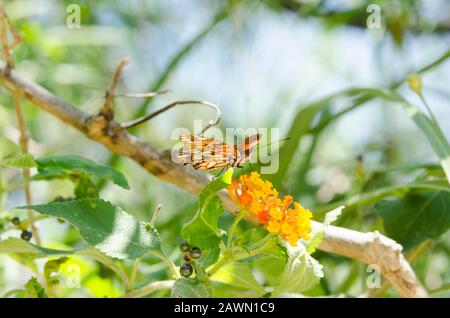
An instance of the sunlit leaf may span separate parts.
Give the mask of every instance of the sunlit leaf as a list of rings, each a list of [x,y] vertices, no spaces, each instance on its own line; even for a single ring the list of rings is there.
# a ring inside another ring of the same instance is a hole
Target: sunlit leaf
[[[375,208],[382,218],[387,235],[401,244],[407,249],[416,245],[427,239],[437,239],[449,229],[450,225],[450,193],[446,192],[420,193],[410,194],[402,198],[382,201],[376,204]]]
[[[323,239],[325,232],[325,231],[330,224],[337,220],[337,218],[341,215],[342,211],[344,208],[344,206],[341,206],[325,214],[325,218],[323,223],[320,229],[312,234],[310,239],[307,243],[307,252],[310,254],[314,253],[317,247],[319,246]]]
[[[124,175],[120,172],[108,166],[98,164],[91,160],[77,156],[51,156],[47,157],[36,159],[38,170],[38,174],[33,178],[39,180],[43,179],[62,178],[77,175],[85,175],[91,178],[103,179],[111,181],[122,188],[129,189],[128,183]]]
[[[218,227],[218,219],[223,213],[222,203],[216,193],[230,184],[231,184],[231,180],[233,169],[230,169],[220,177],[210,182],[202,191],[199,196],[199,207],[197,213],[191,221],[183,227],[182,232],[183,237],[188,241],[190,245],[198,247],[205,251],[219,245],[220,239],[220,233]]]
[[[218,271],[214,273],[211,278],[212,280],[231,285],[236,287],[254,290],[262,295],[264,292],[264,290],[260,284],[256,280],[254,276],[251,268],[248,263],[234,262],[221,267]]]
[[[277,285],[272,293],[272,296],[278,296],[285,293],[301,293],[308,290],[317,284],[323,276],[322,265],[308,254],[305,247],[299,243],[299,246],[295,248],[289,247],[288,252],[289,257],[286,265]]]
[[[171,291],[172,297],[179,298],[209,298],[213,297],[213,289],[211,284],[199,281],[197,278],[191,279],[185,278],[181,278],[175,282],[173,286]]]
[[[44,289],[41,284],[37,281],[36,277],[32,277],[24,286],[25,290],[25,294],[26,298],[48,298],[47,294],[46,294]]]
[[[149,253],[161,255],[160,237],[157,231],[147,223],[140,221],[130,214],[126,213],[121,208],[101,199],[84,198],[81,199],[57,202],[52,202],[47,204],[22,207],[24,209],[32,209],[40,213],[46,214],[65,219],[80,230],[81,236],[91,245],[99,249],[111,257],[122,259],[135,259]]]

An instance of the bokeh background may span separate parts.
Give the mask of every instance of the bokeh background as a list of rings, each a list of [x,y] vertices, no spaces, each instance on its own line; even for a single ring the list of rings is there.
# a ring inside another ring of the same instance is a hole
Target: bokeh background
[[[146,92],[169,89],[171,93],[145,100],[118,98],[115,103],[117,120],[130,120],[177,100],[193,99],[210,101],[219,104],[222,111],[221,128],[275,127],[281,129],[281,136],[287,136],[295,115],[308,104],[349,87],[387,87],[435,60],[450,50],[450,2],[445,0],[423,1],[306,0],[220,1],[196,0],[123,0],[107,1],[16,0],[2,2],[24,40],[14,51],[17,71],[84,111],[94,113],[101,107],[105,88],[109,86],[115,66],[123,56],[131,59],[118,89],[119,93]],[[281,191],[295,195],[300,202],[314,210],[361,191],[361,175],[382,167],[398,164],[439,162],[425,138],[400,106],[376,99],[334,118],[335,114],[349,106],[352,100],[337,98],[318,117],[331,118],[330,123],[318,133],[305,136],[289,166],[286,179],[279,185]],[[179,257],[177,250],[182,225],[191,218],[195,210],[196,197],[145,173],[135,162],[111,155],[109,151],[26,102],[24,107],[31,138],[31,153],[36,157],[51,154],[77,154],[115,167],[126,175],[132,188],[128,191],[109,184],[104,185],[101,196],[116,203],[143,220],[149,220],[154,207],[160,203],[163,208],[158,224],[165,248],[174,258]],[[367,267],[350,260],[320,252],[316,255],[325,267],[325,277],[311,295],[358,295],[366,291]],[[192,128],[194,119],[210,120],[215,115],[207,108],[194,106],[175,108],[132,132],[161,150],[172,147],[171,132],[178,127]],[[450,138],[450,62],[444,62],[422,75],[425,96],[447,138]],[[450,243],[448,234],[437,239],[416,261],[414,267],[420,279],[430,291],[441,288],[450,281],[449,264]],[[117,296],[120,290],[109,272],[93,261],[73,258],[83,267],[83,288],[67,290],[67,296]],[[0,255],[0,293],[21,286],[28,280],[30,269],[6,256]],[[44,240],[49,246],[58,247],[77,244],[79,237],[75,230],[52,219],[39,223]],[[382,220],[370,205],[350,211],[338,224],[362,231],[383,230]],[[0,134],[18,141],[16,120],[9,92],[0,88]],[[59,195],[70,196],[73,190],[70,181],[56,181],[51,183],[37,182],[32,184],[34,202],[47,202]],[[371,183],[372,188],[411,181],[419,172],[383,175]],[[81,9],[81,29],[68,29],[66,7],[77,3]],[[368,4],[377,4],[381,9],[381,28],[369,29],[366,24]],[[142,272],[149,280],[168,276],[164,265],[150,260]],[[25,201],[21,190],[9,194],[1,209],[5,212]],[[403,83],[397,90],[411,102],[423,109],[418,97]],[[6,171],[3,177],[9,179],[19,178],[18,171]],[[384,296],[396,296],[395,291],[388,289]],[[21,235],[13,231],[1,237]],[[230,217],[224,216],[223,223],[230,222]],[[449,296],[445,290],[436,296]]]

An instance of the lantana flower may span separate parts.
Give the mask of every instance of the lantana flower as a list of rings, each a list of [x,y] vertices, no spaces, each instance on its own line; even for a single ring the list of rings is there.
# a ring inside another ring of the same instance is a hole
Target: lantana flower
[[[253,172],[249,175],[241,175],[239,179],[233,179],[231,184],[227,189],[230,196],[240,209],[245,210],[257,217],[260,223],[264,225],[267,231],[278,234],[283,239],[289,242],[291,246],[296,246],[299,239],[309,240],[309,235],[311,231],[311,222],[312,214],[310,210],[306,209],[297,202],[294,202],[292,196],[287,195],[280,199],[279,194],[270,181],[262,180],[257,172]]]

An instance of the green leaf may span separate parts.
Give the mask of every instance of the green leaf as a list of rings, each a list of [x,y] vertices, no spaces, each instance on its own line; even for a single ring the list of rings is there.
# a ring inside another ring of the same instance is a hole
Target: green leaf
[[[108,180],[125,189],[129,189],[128,183],[124,175],[120,172],[108,166],[98,164],[91,160],[77,156],[50,156],[48,157],[40,158],[36,160],[38,168],[38,174],[33,178],[38,180],[42,179],[46,179],[66,177],[76,175],[85,175],[91,178],[95,178]]]
[[[325,218],[323,224],[319,230],[312,234],[310,239],[307,243],[307,252],[310,254],[314,253],[317,247],[319,246],[323,239],[326,230],[330,224],[337,220],[340,215],[341,215],[342,211],[344,208],[344,206],[341,206],[327,213],[326,212]]]
[[[272,292],[272,296],[275,297],[285,293],[301,293],[307,291],[318,283],[323,276],[322,265],[308,254],[305,247],[300,244],[297,248],[288,247],[288,261],[280,278],[279,283]]]
[[[179,298],[209,298],[213,297],[213,290],[211,282],[201,282],[196,278],[191,279],[185,278],[181,278],[175,282],[173,286],[171,291],[172,297]]]
[[[65,251],[45,248],[28,242],[24,240],[18,238],[14,238],[10,237],[0,242],[0,253],[7,254],[26,254],[34,258],[50,257],[54,256],[56,257],[73,254],[73,251]]]
[[[332,106],[334,101],[344,97],[354,97],[362,94],[365,92],[358,89],[351,88],[326,97],[306,105],[300,108],[293,120],[286,136],[289,136],[291,140],[283,144],[278,153],[279,155],[279,168],[276,174],[267,176],[272,180],[276,188],[279,188],[287,176],[288,170],[291,165],[291,161],[296,153],[302,138],[309,133],[314,119],[315,119],[318,114]]]
[[[438,125],[422,112],[417,108],[410,105],[405,101],[401,104],[407,113],[412,119],[418,127],[425,135],[427,139],[438,158],[450,185],[450,146],[442,131]]]
[[[400,104],[408,115],[416,125],[424,134],[433,150],[439,159],[448,181],[450,184],[450,145],[448,142],[439,126],[429,117],[418,108],[412,105],[404,98],[395,91],[386,89],[364,88],[367,93],[377,97],[379,97],[389,101],[395,102]]]
[[[46,287],[47,293],[50,297],[54,297],[53,288],[55,285],[59,284],[59,279],[54,274],[60,273],[59,272],[60,266],[65,263],[68,259],[67,257],[63,257],[61,258],[49,260],[45,263],[44,268],[44,276],[46,283]]]
[[[25,297],[28,298],[48,298],[42,285],[37,281],[36,277],[32,277],[24,286],[25,290]]]
[[[8,157],[12,157],[16,155],[21,153],[20,147],[18,145],[8,138],[4,136],[0,135],[0,160]]]
[[[75,250],[60,250],[45,248],[28,242],[21,239],[11,237],[0,242],[0,254],[25,255],[31,258],[59,257],[72,255],[92,258],[106,266],[115,272],[121,279],[125,286],[126,286],[128,279],[126,275],[118,265],[109,257],[99,250],[93,247],[89,247]]]
[[[80,230],[81,236],[91,245],[99,249],[111,257],[122,259],[134,259],[139,258],[148,253],[158,255],[162,255],[160,237],[157,231],[147,223],[140,221],[130,214],[126,213],[121,208],[101,199],[87,198],[67,201],[53,202],[47,204],[21,207],[23,209],[32,209],[40,213],[54,216],[65,219]]]
[[[36,163],[32,155],[19,153],[11,157],[7,157],[0,161],[0,165],[19,168],[28,168],[35,167]]]
[[[401,199],[387,200],[379,202],[375,207],[382,218],[384,222],[384,227],[387,235],[401,244],[404,248],[408,249],[418,244],[427,239],[437,239],[449,229],[450,225],[450,193],[446,192],[423,192],[425,193],[409,194]]]
[[[234,262],[221,267],[211,278],[211,280],[216,281],[240,288],[248,289],[256,291],[261,295],[265,292],[261,285],[257,282],[254,276],[251,268],[249,264],[240,262]]]
[[[82,249],[75,252],[75,255],[88,257],[94,259],[100,263],[104,265],[116,273],[120,278],[124,286],[128,286],[128,278],[124,271],[115,263],[113,259],[112,259],[104,253],[97,249],[93,247],[89,247]]]
[[[201,248],[203,252],[218,246],[220,242],[220,232],[218,228],[218,220],[223,212],[223,208],[217,192],[231,184],[233,169],[230,169],[220,177],[210,182],[202,191],[199,196],[199,208],[193,219],[183,227],[182,232],[183,237],[188,241],[191,246],[195,246]]]
[[[99,198],[99,193],[97,187],[89,177],[85,175],[81,175],[78,179],[75,184],[75,188],[74,192],[76,197],[79,198]]]

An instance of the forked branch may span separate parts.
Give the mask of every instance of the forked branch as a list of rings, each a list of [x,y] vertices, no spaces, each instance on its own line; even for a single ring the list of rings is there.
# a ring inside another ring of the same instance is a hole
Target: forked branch
[[[191,168],[175,164],[171,159],[170,151],[160,153],[152,146],[127,133],[115,120],[108,120],[101,116],[92,116],[72,106],[40,86],[27,80],[13,71],[8,72],[5,65],[0,65],[0,84],[12,91],[19,89],[25,98],[43,110],[53,115],[81,132],[91,139],[104,145],[113,152],[130,158],[138,163],[152,174],[160,178],[192,193],[198,194],[211,179],[205,175],[200,173]],[[403,255],[401,246],[394,241],[376,232],[372,233],[364,233],[343,228],[330,226],[327,230],[319,249],[358,260],[368,264],[377,265],[383,275],[400,294],[405,297],[426,297],[427,293],[417,279],[413,270]],[[220,196],[226,209],[231,212],[237,212],[236,207],[226,192],[222,191]],[[313,228],[322,226],[317,222],[313,222]]]

